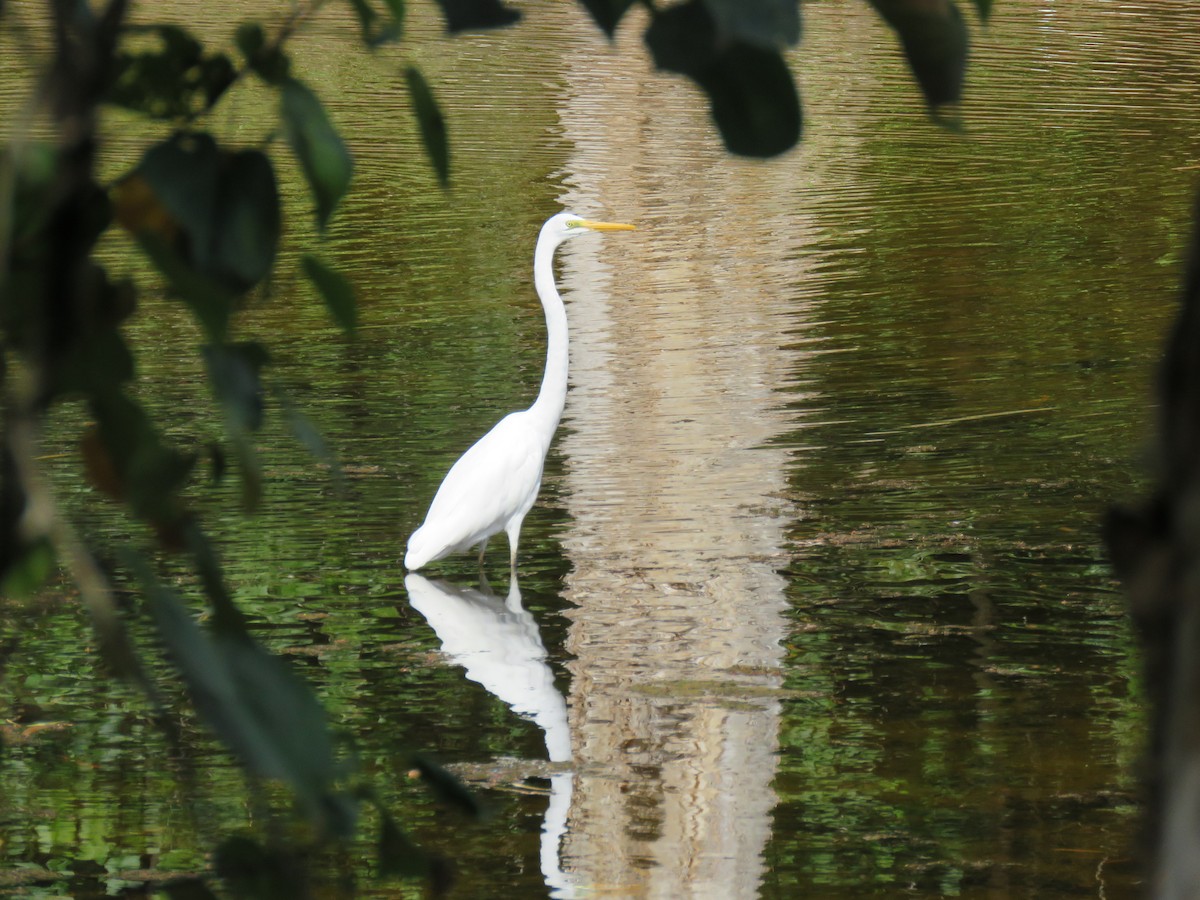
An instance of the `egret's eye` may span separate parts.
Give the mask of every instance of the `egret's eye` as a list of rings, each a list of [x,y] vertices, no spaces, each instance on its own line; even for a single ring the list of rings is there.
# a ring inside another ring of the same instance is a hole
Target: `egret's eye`
[[[571,220],[566,223],[566,228],[571,229],[579,227],[581,223],[577,220]]]

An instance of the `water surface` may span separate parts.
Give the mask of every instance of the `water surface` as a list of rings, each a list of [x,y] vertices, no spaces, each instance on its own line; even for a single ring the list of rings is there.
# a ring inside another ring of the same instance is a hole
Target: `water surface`
[[[347,470],[345,494],[273,423],[263,441],[270,481],[266,512],[249,523],[213,502],[210,515],[234,589],[271,647],[289,654],[356,740],[373,779],[418,836],[457,860],[460,897],[1122,896],[1134,891],[1135,775],[1142,721],[1133,640],[1095,532],[1104,505],[1135,492],[1150,425],[1149,382],[1173,299],[1195,161],[1196,38],[1186,1],[1001,4],[976,41],[963,136],[930,126],[889,34],[861,3],[806,4],[805,42],[792,59],[806,102],[806,142],[783,159],[758,163],[724,156],[693,88],[648,68],[633,17],[610,46],[566,4],[532,3],[519,29],[451,40],[418,17],[409,52],[433,83],[451,126],[455,181],[443,194],[419,154],[395,56],[352,63],[324,51],[305,70],[353,141],[358,181],[322,252],[349,271],[361,296],[363,327],[355,339],[340,337],[301,283],[282,276],[247,328],[273,346],[275,384],[314,418]],[[62,725],[6,750],[0,846],[7,862],[72,873],[19,894],[90,896],[119,889],[134,870],[192,870],[224,831],[246,825],[237,771],[190,718],[192,786],[185,793],[141,702],[115,685],[94,686],[86,625],[70,604],[52,596],[32,609],[4,606],[0,632],[22,635],[5,677],[10,719]],[[502,540],[489,558],[492,585],[480,585],[470,556],[405,585],[401,551],[449,463],[503,412],[529,404],[541,376],[543,329],[528,270],[537,225],[560,207],[639,224],[638,232],[576,240],[559,254],[572,331],[572,388],[539,503],[524,526],[520,582],[508,585]],[[193,325],[160,299],[135,336],[158,350],[142,364],[164,409],[200,409]],[[476,782],[498,815],[480,827],[449,818],[403,777],[408,747],[428,748]],[[218,125],[230,135],[256,135],[263,102],[249,92]],[[87,495],[68,458],[53,465],[65,495]],[[216,433],[213,418],[197,410],[176,426],[181,433]],[[309,46],[353,39],[344,23],[330,22]],[[67,411],[48,438],[70,448],[77,425]],[[113,536],[118,525],[77,505],[86,528]],[[138,138],[114,133],[112,156]]]

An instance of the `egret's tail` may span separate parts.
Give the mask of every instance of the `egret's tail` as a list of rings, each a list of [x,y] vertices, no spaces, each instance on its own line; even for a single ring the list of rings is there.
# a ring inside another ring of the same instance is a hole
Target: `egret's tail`
[[[423,534],[423,528],[419,528],[409,537],[404,563],[405,568],[410,571],[417,571],[432,560],[433,556]]]

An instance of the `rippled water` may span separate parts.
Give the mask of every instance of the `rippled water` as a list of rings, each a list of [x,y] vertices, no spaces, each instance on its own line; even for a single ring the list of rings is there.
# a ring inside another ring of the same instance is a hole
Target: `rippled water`
[[[1134,891],[1135,775],[1142,716],[1134,645],[1095,533],[1103,506],[1136,490],[1150,426],[1149,381],[1172,304],[1194,173],[1198,33],[1186,0],[1001,4],[976,41],[962,137],[930,126],[887,32],[861,3],[806,4],[805,42],[793,58],[806,101],[807,137],[799,150],[771,163],[727,159],[719,149],[694,90],[647,67],[633,23],[609,46],[566,4],[531,4],[518,30],[449,40],[418,12],[411,55],[433,83],[451,124],[455,184],[442,194],[419,156],[394,56],[361,63],[322,53],[307,72],[354,143],[357,186],[324,251],[355,278],[365,323],[356,340],[339,337],[301,285],[282,279],[250,328],[272,342],[276,383],[315,418],[347,469],[345,495],[274,427],[264,438],[271,484],[266,514],[252,523],[213,509],[229,577],[269,644],[291,655],[360,744],[364,761],[419,837],[457,859],[461,897],[743,897],[947,895],[1122,896]],[[51,598],[31,612],[3,608],[0,632],[21,631],[21,650],[7,668],[8,718],[67,725],[5,752],[0,851],[11,864],[63,862],[82,874],[46,889],[79,896],[120,885],[123,869],[192,869],[222,830],[245,823],[237,774],[216,747],[195,734],[197,804],[184,805],[146,710],[116,687],[80,689],[88,633],[80,617]],[[527,405],[541,377],[543,328],[528,269],[537,224],[561,206],[639,224],[637,233],[575,241],[560,254],[572,330],[572,388],[539,503],[524,527],[520,584],[502,583],[504,550],[495,547],[487,590],[467,556],[405,586],[399,555],[448,464],[503,411]],[[430,748],[478,783],[499,814],[480,828],[449,820],[399,777],[409,746]],[[166,407],[191,408],[204,396],[189,355],[198,335],[169,305],[156,305],[139,338],[161,350],[143,365]],[[220,127],[254,135],[262,101],[246,95]],[[67,494],[83,492],[65,459],[56,475]],[[66,416],[52,436],[69,447],[75,425]],[[213,427],[199,411],[179,429]],[[309,45],[345,36],[333,26]],[[113,157],[134,136],[114,134]]]

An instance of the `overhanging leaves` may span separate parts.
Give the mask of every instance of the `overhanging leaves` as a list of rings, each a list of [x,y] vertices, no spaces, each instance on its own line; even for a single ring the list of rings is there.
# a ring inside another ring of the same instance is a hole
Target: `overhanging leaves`
[[[267,277],[273,267],[281,231],[280,203],[273,169],[269,158],[258,150],[245,150],[223,158],[218,175],[214,214],[211,273],[236,290],[247,290]]]
[[[329,218],[345,193],[351,180],[353,165],[351,156],[340,136],[328,118],[320,101],[303,83],[289,78],[281,88],[281,110],[286,134],[293,151],[300,163],[315,201],[318,228],[324,230]]]
[[[401,36],[405,10],[403,0],[386,0],[385,4],[387,12],[384,16],[367,0],[347,0],[359,21],[362,40],[366,47],[373,49],[383,44],[397,40]]]
[[[799,41],[801,31],[799,9],[797,0],[703,0],[716,23],[720,33],[762,48],[770,49],[793,45]]]
[[[414,112],[426,152],[442,186],[446,187],[449,177],[449,148],[446,124],[430,88],[418,69],[410,66],[404,72]]]
[[[224,54],[206,55],[201,44],[184,29],[175,25],[129,26],[129,33],[147,32],[156,34],[162,45],[161,50],[135,53],[120,52],[114,61],[116,74],[107,98],[112,103],[132,109],[154,118],[184,118],[212,105],[235,80],[234,66]]]
[[[491,814],[475,794],[470,791],[462,781],[434,761],[423,755],[415,755],[413,759],[413,765],[439,800],[478,820],[485,819]]]
[[[221,301],[205,298],[206,291],[184,291],[180,265],[224,288],[240,294],[265,278],[273,266],[281,229],[281,212],[273,168],[268,157],[258,150],[222,151],[207,133],[178,133],[147,150],[134,173],[113,190],[113,201],[119,221],[142,240],[144,247],[165,274],[201,307]],[[223,329],[224,310],[197,309],[213,328]]]
[[[243,634],[210,633],[200,627],[183,604],[143,567],[142,579],[158,634],[184,681],[196,707],[209,726],[254,774],[283,781],[290,785],[309,812],[327,831],[346,837],[353,829],[355,810],[351,800],[333,789],[340,772],[325,715],[312,690],[286,663]]]
[[[726,146],[732,153],[765,158],[784,152],[799,140],[802,124],[801,106],[790,72],[779,52],[723,36],[702,0],[692,1],[657,12],[644,38],[658,67],[686,75],[694,80],[708,96],[712,115]]]
[[[957,103],[961,100],[969,52],[969,34],[960,10],[953,0],[868,0],[882,17],[898,33],[905,56],[930,109],[936,111],[938,107]]]
[[[328,267],[317,257],[311,254],[305,254],[302,259],[302,265],[306,274],[321,295],[332,317],[344,331],[351,334],[355,330],[357,319],[357,311],[353,289],[347,279],[340,273]]]
[[[634,0],[579,0],[600,27],[611,39],[621,19],[633,4]]]
[[[262,426],[264,401],[261,377],[261,371],[268,358],[265,348],[253,342],[239,344],[209,345],[202,349],[212,389],[223,410],[228,434],[242,479],[242,506],[248,511],[254,511],[262,500],[262,477],[260,464],[250,434]]]
[[[113,480],[110,485],[97,485],[120,499],[124,499],[139,518],[165,526],[177,520],[180,514],[178,494],[196,464],[195,456],[183,454],[164,444],[143,408],[122,391],[109,390],[90,397],[90,406],[98,427],[94,442],[84,442],[85,464],[90,472],[106,472]]]
[[[448,32],[454,33],[462,31],[488,29],[507,26],[516,23],[520,18],[521,13],[504,5],[503,0],[436,0],[444,15]]]

